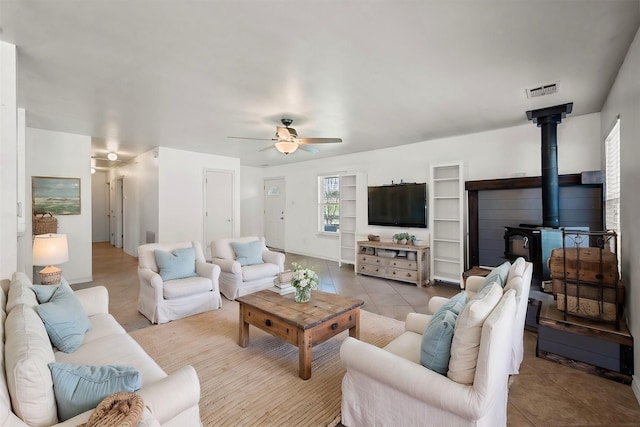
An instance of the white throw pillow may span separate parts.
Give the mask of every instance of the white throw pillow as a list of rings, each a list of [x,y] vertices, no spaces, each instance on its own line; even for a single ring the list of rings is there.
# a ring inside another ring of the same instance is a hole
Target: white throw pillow
[[[465,305],[456,322],[451,347],[451,356],[447,376],[453,381],[464,384],[473,384],[479,349],[483,323],[490,314],[500,300],[503,294],[503,288],[497,283],[492,283],[476,295]]]
[[[24,305],[18,305],[9,314],[5,322],[5,361],[7,376],[7,383],[14,412],[28,425],[37,427],[50,426],[58,422],[56,404],[51,373],[47,365],[55,360],[50,341],[42,321],[34,310]]]
[[[526,267],[526,262],[524,258],[520,257],[516,259],[516,260],[511,266],[507,277],[507,281],[515,277],[522,277],[525,271]]]

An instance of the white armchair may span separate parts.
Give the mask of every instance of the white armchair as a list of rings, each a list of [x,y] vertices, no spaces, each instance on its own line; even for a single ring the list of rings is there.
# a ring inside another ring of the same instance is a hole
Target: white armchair
[[[524,260],[524,258],[520,257],[515,260],[511,266],[504,286],[504,290],[514,289],[516,292],[516,316],[514,324],[512,347],[512,358],[510,364],[510,374],[514,375],[519,373],[519,368],[523,359],[524,351],[524,330],[528,305],[533,268],[533,264]],[[476,294],[483,283],[485,278],[480,276],[471,276],[467,278],[465,289],[469,298]],[[432,297],[429,301],[428,308],[430,313],[434,313],[449,299],[442,297]]]
[[[221,270],[220,277],[220,291],[229,300],[273,286],[274,280],[278,273],[284,271],[285,254],[279,252],[271,251],[266,247],[264,237],[249,236],[251,237],[226,238],[214,240],[211,244],[212,263],[219,266]],[[242,266],[238,259],[231,243],[247,243],[261,241],[262,263]]]
[[[501,299],[483,323],[473,384],[462,384],[423,366],[420,362],[422,335],[431,319],[430,315],[410,313],[405,324],[405,332],[384,348],[380,348],[347,336],[341,347],[340,356],[347,371],[342,382],[342,424],[349,427],[364,426],[417,426],[422,425],[445,426],[506,426],[509,369],[511,341],[515,312],[515,291],[511,290],[504,293]]]
[[[138,310],[153,323],[163,323],[196,314],[220,308],[222,303],[219,288],[220,267],[206,262],[201,245],[197,242],[164,243],[159,243],[140,245],[138,249],[138,274],[140,285],[138,303]],[[195,275],[191,277],[178,278],[171,280],[163,281],[154,253],[155,249],[168,252],[191,247],[195,248]]]

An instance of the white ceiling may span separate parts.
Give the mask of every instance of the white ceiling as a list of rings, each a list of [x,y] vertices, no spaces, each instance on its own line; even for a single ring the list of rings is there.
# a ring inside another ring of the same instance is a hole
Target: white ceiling
[[[600,111],[640,22],[639,0],[415,1],[383,0],[200,1],[126,0],[0,0],[0,39],[18,45],[18,106],[27,109],[27,126],[93,136],[93,153],[100,158],[113,149],[125,160],[157,145],[240,158],[243,165],[273,165],[351,153],[526,123],[525,111],[574,101],[573,116]],[[259,151],[270,142],[231,139],[227,136],[272,138],[281,117],[291,117],[300,137],[342,137],[343,144],[316,145],[320,153],[297,152],[287,157],[273,150]],[[559,93],[527,100],[525,89],[558,81]]]

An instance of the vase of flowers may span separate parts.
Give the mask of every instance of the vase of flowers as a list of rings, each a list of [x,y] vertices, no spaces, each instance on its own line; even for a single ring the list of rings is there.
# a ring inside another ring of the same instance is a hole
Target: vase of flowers
[[[299,303],[305,303],[310,300],[311,290],[317,288],[319,284],[319,279],[316,273],[311,269],[303,267],[297,263],[293,263],[293,276],[291,283],[295,290],[295,301]]]

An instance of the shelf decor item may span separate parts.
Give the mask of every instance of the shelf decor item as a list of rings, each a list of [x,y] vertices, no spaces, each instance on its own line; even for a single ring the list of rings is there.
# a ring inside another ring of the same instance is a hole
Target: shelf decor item
[[[412,237],[409,233],[403,232],[402,233],[398,233],[394,234],[393,238],[396,243],[401,244],[410,244],[412,241]]]
[[[312,269],[306,268],[296,263],[292,263],[293,269],[293,276],[291,283],[295,290],[295,301],[299,303],[305,303],[310,300],[311,290],[317,288],[319,284],[319,279],[316,273]]]
[[[57,233],[58,221],[51,212],[35,212],[33,216],[32,223],[32,235],[49,234],[53,234]]]

